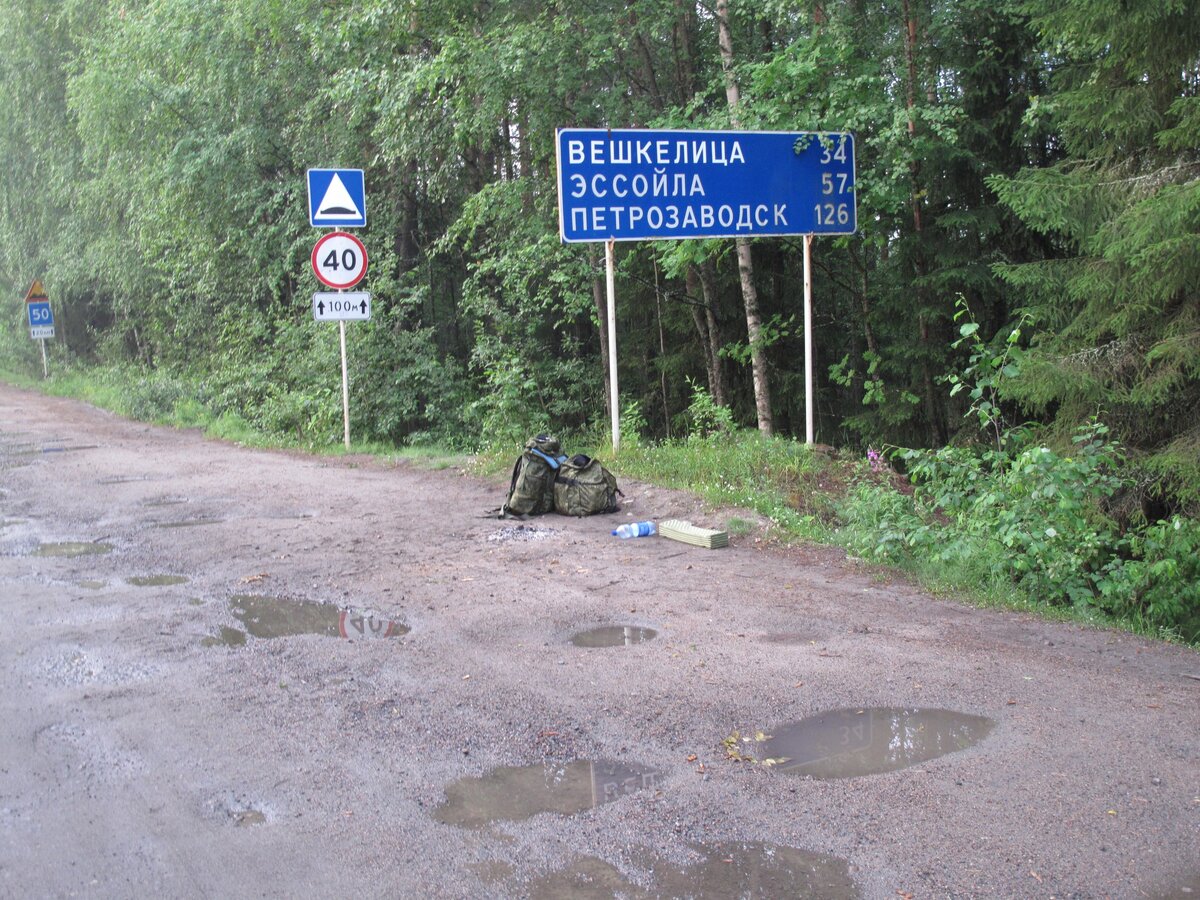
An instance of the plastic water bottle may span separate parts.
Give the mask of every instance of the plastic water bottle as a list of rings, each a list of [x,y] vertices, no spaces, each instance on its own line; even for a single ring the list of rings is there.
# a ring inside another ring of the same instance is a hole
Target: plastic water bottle
[[[648,521],[634,523],[624,523],[610,533],[623,539],[652,535],[656,534],[656,527],[654,522]]]

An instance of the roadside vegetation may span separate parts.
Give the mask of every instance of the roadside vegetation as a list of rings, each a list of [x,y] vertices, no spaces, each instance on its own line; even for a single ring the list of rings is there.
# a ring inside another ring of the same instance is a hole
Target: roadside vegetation
[[[1131,514],[1127,500],[1135,481],[1122,452],[1099,422],[1079,430],[1067,455],[1032,442],[1026,429],[1003,433],[1004,450],[985,445],[927,450],[893,448],[861,454],[741,429],[697,386],[689,412],[689,436],[671,441],[651,441],[640,434],[637,408],[626,410],[626,439],[615,461],[605,435],[583,432],[565,435],[565,446],[600,456],[623,477],[694,492],[715,508],[741,508],[758,521],[730,517],[719,525],[735,534],[756,532],[773,541],[832,544],[885,571],[899,570],[933,591],[970,602],[1025,610],[1200,645],[1200,522],[1177,515],[1152,522]],[[284,433],[259,430],[238,413],[205,406],[176,381],[130,377],[129,371],[107,370],[60,376],[47,382],[0,371],[0,378],[18,385],[83,400],[130,417],[178,427],[203,429],[208,435],[249,446],[302,448],[337,455],[348,452],[414,460],[432,467],[462,466],[494,476],[506,472],[522,444],[489,444],[474,455],[437,445],[400,449],[381,444],[354,444],[349,452],[337,441],[307,446]]]

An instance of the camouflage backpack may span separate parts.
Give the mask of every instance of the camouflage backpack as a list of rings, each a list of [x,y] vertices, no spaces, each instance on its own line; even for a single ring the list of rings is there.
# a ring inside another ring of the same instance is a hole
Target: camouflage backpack
[[[561,462],[553,489],[554,508],[559,514],[577,516],[616,512],[618,508],[617,496],[621,494],[614,476],[598,460],[579,454]]]
[[[509,491],[500,516],[522,517],[547,513],[555,509],[554,494],[555,478],[561,464],[566,458],[560,455],[561,449],[559,442],[553,437],[543,434],[530,440],[515,464]]]

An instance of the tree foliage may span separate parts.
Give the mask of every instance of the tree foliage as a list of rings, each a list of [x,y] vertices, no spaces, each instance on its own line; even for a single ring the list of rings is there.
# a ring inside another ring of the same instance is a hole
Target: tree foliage
[[[599,428],[606,420],[602,258],[596,247],[564,246],[557,239],[555,127],[730,128],[855,131],[859,234],[815,243],[818,440],[831,443],[928,445],[974,440],[978,402],[944,376],[987,361],[978,344],[1002,351],[1021,321],[1020,366],[989,399],[993,424],[1032,418],[1067,438],[1097,413],[1144,463],[1143,494],[1196,504],[1199,238],[1197,20],[1184,0],[1052,3],[1047,0],[729,0],[729,52],[722,59],[715,6],[683,0],[599,0],[595,3],[455,0],[54,0],[29,0],[0,19],[1,57],[0,284],[4,314],[0,347],[19,366],[35,362],[18,299],[35,276],[49,286],[61,332],[55,354],[179,373],[205,385],[212,402],[307,442],[339,438],[331,330],[311,320],[304,171],[309,167],[354,166],[366,170],[374,322],[350,327],[355,434],[398,443],[447,438],[466,444],[508,440],[536,427]],[[621,406],[637,410],[646,438],[687,432],[697,384],[739,425],[761,420],[749,360],[762,354],[776,432],[796,433],[804,423],[801,242],[783,239],[753,242],[758,324],[749,321],[732,241],[622,245],[618,257]],[[959,340],[963,309],[977,328],[968,347]]]

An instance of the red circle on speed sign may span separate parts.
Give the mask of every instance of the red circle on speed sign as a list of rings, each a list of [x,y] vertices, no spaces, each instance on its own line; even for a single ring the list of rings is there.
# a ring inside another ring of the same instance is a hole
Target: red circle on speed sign
[[[315,245],[311,255],[312,268],[318,280],[329,287],[337,289],[349,288],[355,285],[364,277],[367,267],[367,254],[364,244],[355,235],[345,232],[335,231],[322,236]]]

